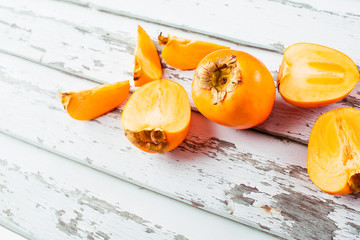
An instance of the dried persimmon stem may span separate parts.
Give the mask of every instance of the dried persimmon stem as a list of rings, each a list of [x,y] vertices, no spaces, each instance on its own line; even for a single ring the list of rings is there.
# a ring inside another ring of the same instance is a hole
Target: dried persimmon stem
[[[201,88],[210,90],[213,98],[213,104],[216,105],[223,100],[228,92],[234,91],[239,83],[241,83],[241,73],[239,68],[237,65],[237,60],[236,56],[232,55],[228,55],[219,59],[215,62],[209,62],[203,65],[198,71],[196,75],[200,80],[200,86]]]

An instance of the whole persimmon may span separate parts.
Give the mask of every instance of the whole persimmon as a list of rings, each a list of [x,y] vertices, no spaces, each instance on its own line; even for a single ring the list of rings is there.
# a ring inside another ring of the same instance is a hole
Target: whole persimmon
[[[270,73],[264,64],[259,60],[253,56],[245,52],[234,50],[219,50],[211,53],[201,60],[195,71],[194,78],[192,84],[192,97],[197,108],[205,117],[219,124],[229,127],[239,129],[244,129],[251,128],[260,124],[266,120],[271,112],[275,99],[275,83]]]

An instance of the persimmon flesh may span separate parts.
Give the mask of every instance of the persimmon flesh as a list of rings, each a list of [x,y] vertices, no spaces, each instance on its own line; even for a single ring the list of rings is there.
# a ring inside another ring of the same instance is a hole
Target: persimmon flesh
[[[199,63],[205,56],[214,51],[222,49],[229,49],[229,47],[203,41],[193,40],[188,39],[180,37],[169,35],[166,37],[161,34],[158,36],[159,44],[165,46],[162,51],[162,57],[166,63],[173,67],[184,70],[191,70],[196,68]]]
[[[296,106],[306,108],[324,106],[338,101],[344,98],[355,86],[359,79],[359,72],[354,62],[346,55],[336,50],[320,45],[309,43],[298,43],[290,46],[285,50],[282,63],[279,70],[277,81],[278,89],[284,100]]]
[[[148,83],[137,89],[129,99],[124,108],[121,119],[122,124],[125,134],[129,141],[137,147],[144,151],[152,153],[162,153],[170,151],[180,145],[186,137],[189,130],[191,113],[190,104],[187,94],[183,87],[178,83],[165,79],[160,79]]]
[[[72,118],[79,120],[90,120],[100,116],[112,110],[122,103],[127,97],[129,93],[130,86],[129,81],[118,82],[109,84],[105,84],[89,89],[73,92],[62,92],[58,94],[62,103],[64,108]]]
[[[311,132],[308,145],[307,160],[307,167],[310,178],[316,186],[326,193],[337,195],[343,195],[360,191],[360,111],[353,108],[338,108],[330,111],[320,116],[314,125]]]
[[[197,108],[205,117],[219,124],[229,127],[240,129],[245,129],[253,127],[265,121],[271,112],[275,99],[275,84],[270,73],[264,64],[252,55],[241,51],[231,50],[218,50],[206,56],[199,64],[195,72],[192,84],[192,97]]]
[[[134,79],[134,83],[136,87],[142,86],[144,84],[151,81],[160,79],[162,75],[162,69],[159,56],[156,48],[154,43],[146,32],[139,26],[138,27],[137,42],[134,55],[135,55]]]

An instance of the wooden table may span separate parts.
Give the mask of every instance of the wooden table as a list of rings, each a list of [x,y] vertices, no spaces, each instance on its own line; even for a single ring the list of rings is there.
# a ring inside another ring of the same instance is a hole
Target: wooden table
[[[218,43],[251,53],[265,63],[275,80],[284,49],[292,43],[311,42],[326,45],[344,52],[360,66],[360,2],[355,0],[305,0],[301,2],[273,0],[216,1],[210,0],[184,1],[164,0],[144,1],[86,0],[0,0],[0,225],[31,239],[269,239],[277,238],[296,239],[360,239],[360,195],[332,196],[321,192],[309,179],[306,167],[307,144],[309,133],[317,117],[331,109],[342,107],[360,108],[360,86],[356,87],[344,100],[328,106],[314,109],[301,109],[288,104],[278,95],[271,115],[265,123],[252,130],[234,130],[214,124],[199,114],[193,104],[192,120],[189,135],[177,149],[165,154],[147,154],[133,147],[124,136],[120,121],[123,105],[108,114],[88,122],[73,120],[65,113],[57,96],[58,92],[82,89],[105,83],[132,79],[137,24],[141,25],[155,42],[159,32]],[[193,71],[179,71],[162,62],[165,77],[182,84],[189,94]]]

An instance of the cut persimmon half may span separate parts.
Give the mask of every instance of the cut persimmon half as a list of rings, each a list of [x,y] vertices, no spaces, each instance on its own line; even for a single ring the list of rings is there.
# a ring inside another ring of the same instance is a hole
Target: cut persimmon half
[[[60,99],[64,108],[68,113],[71,117],[77,120],[90,120],[98,117],[112,110],[121,104],[127,97],[129,93],[130,87],[129,81],[124,81],[108,84],[104,84],[90,89],[73,92],[65,92],[57,93]]]
[[[219,124],[229,127],[240,129],[245,129],[254,127],[265,121],[268,117],[272,110],[275,99],[275,83],[270,73],[264,64],[260,60],[249,54],[241,51],[231,50],[218,50],[206,56],[199,64],[195,72],[192,84],[192,97],[197,108],[205,117]]]
[[[135,55],[134,79],[134,85],[137,87],[141,86],[146,83],[151,81],[160,79],[162,75],[162,69],[159,55],[155,46],[154,43],[146,32],[139,26],[138,27],[137,42],[134,55]]]
[[[323,191],[330,194],[339,195],[343,195],[360,191],[360,111],[353,108],[338,108],[330,111],[320,116],[313,126],[309,139],[307,155],[307,167],[310,178],[315,185]]]
[[[290,46],[285,50],[282,63],[280,67],[277,79],[277,86],[280,93],[284,100],[293,105],[305,108],[324,106],[338,101],[346,97],[355,86],[359,79],[359,72],[354,62],[347,56],[343,53],[325,46],[309,43],[298,43]]]
[[[126,136],[130,142],[141,150],[152,153],[164,153],[172,150],[182,143],[188,134],[190,123],[191,112],[190,103],[185,89],[178,83],[165,79],[160,79],[148,83],[137,89],[129,99],[124,108],[121,119],[122,125]]]
[[[162,51],[162,57],[166,63],[173,67],[184,70],[188,70],[195,69],[200,61],[207,55],[212,52],[217,50],[224,49],[229,49],[229,47],[203,41],[197,41],[170,35],[166,37],[161,34],[158,36],[159,44],[165,46]]]

